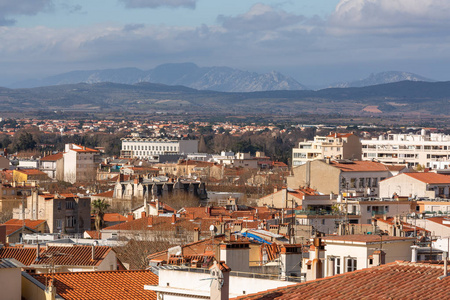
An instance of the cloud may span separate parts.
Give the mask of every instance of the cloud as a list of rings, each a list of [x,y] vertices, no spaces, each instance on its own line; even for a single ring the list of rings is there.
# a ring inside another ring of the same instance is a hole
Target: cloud
[[[53,6],[52,0],[24,0],[18,1],[4,0],[0,0],[0,26],[7,26],[15,24],[16,20],[9,17],[19,15],[34,15],[40,12],[50,8]]]
[[[174,8],[181,7],[193,9],[197,6],[196,5],[197,0],[119,0],[119,1],[124,3],[127,8],[151,8],[166,7],[170,7]]]
[[[336,33],[358,33],[364,30],[366,33],[401,34],[419,34],[425,31],[443,31],[448,29],[443,27],[444,24],[449,25],[448,17],[450,14],[450,1],[446,0],[341,0],[333,13],[330,17],[329,22],[332,31]]]
[[[297,24],[305,20],[305,17],[289,13],[285,11],[276,9],[271,6],[259,3],[251,7],[249,11],[235,17],[219,15],[217,19],[222,25],[225,28],[229,30],[251,31],[266,30],[273,30],[280,28]]]

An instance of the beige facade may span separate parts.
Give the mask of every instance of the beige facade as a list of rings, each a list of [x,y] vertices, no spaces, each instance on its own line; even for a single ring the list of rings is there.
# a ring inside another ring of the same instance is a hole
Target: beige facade
[[[301,187],[310,187],[324,194],[348,194],[352,196],[370,196],[374,197],[378,195],[378,182],[393,175],[383,164],[375,162],[351,161],[343,162],[315,160],[293,168],[292,175],[287,177],[287,187],[294,189]]]
[[[403,173],[380,182],[381,197],[392,197],[393,195],[413,197],[416,198],[428,198],[432,199],[439,198],[450,198],[450,176],[433,173]]]
[[[0,288],[1,294],[0,298],[4,300],[14,300],[21,299],[21,291],[22,287],[21,276],[21,271],[20,267],[17,267],[8,262],[8,260],[2,260],[0,263]]]
[[[352,133],[332,133],[327,136],[315,136],[313,141],[307,141],[299,142],[298,148],[293,148],[292,161],[292,166],[294,167],[304,164],[308,161],[319,159],[324,159],[328,158],[333,159],[340,159],[361,160],[362,150],[360,139]]]
[[[36,191],[33,191],[32,195],[27,197],[26,206],[23,211],[21,207],[13,210],[13,215],[14,219],[46,220],[50,233],[81,233],[86,230],[90,230],[90,198],[81,198],[72,194],[52,195],[54,194],[40,194]]]

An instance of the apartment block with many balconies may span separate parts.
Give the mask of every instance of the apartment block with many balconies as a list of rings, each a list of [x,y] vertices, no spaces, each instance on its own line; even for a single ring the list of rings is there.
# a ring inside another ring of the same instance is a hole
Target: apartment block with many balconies
[[[293,148],[292,161],[292,166],[297,166],[305,164],[307,161],[311,161],[317,159],[324,159],[328,158],[333,159],[340,159],[361,160],[361,143],[359,137],[358,137],[352,133],[331,133],[327,136],[315,136],[313,141],[307,141],[299,142],[298,148]]]
[[[423,129],[420,134],[393,134],[381,135],[377,138],[369,140],[362,140],[362,160],[376,160],[380,162],[392,164],[408,164],[408,168],[419,165],[426,167],[433,167],[450,161],[450,135],[446,135],[439,133],[429,133]]]

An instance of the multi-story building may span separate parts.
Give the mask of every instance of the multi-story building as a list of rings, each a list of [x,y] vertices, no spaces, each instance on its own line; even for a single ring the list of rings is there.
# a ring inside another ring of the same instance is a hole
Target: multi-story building
[[[446,135],[439,133],[428,133],[423,129],[420,134],[393,134],[381,135],[377,138],[369,140],[361,140],[362,148],[363,160],[376,160],[385,163],[395,164],[402,163],[407,163],[409,167],[420,165],[426,167],[433,167],[438,164],[432,164],[432,162],[445,162],[450,160],[450,135]]]
[[[13,210],[13,218],[21,220],[25,219],[38,220],[43,220],[47,221],[48,226],[50,233],[81,233],[86,230],[90,230],[90,198],[85,198],[79,197],[73,194],[39,194],[37,190],[34,190],[31,195],[27,197],[26,204],[26,208],[21,205]]]
[[[72,183],[79,181],[93,181],[96,177],[96,168],[98,163],[100,163],[100,152],[97,150],[74,144],[65,144],[65,153],[63,154],[64,174],[64,181]]]
[[[125,158],[132,158],[147,159],[152,158],[155,156],[167,154],[181,154],[198,153],[198,140],[173,140],[165,139],[143,138],[122,138],[122,145],[121,156]]]
[[[64,153],[60,152],[52,155],[48,155],[40,159],[40,165],[39,170],[47,174],[49,178],[54,179],[61,180],[65,179],[63,178],[64,172],[63,154]]]
[[[344,196],[363,196],[376,197],[378,194],[378,183],[386,178],[393,176],[393,172],[385,165],[379,162],[365,161],[332,161],[328,160],[315,160],[293,168],[292,175],[286,178],[288,187],[294,189],[301,187],[309,187],[314,189],[323,194],[344,194]]]
[[[327,158],[334,159],[344,159],[361,160],[361,143],[359,137],[358,137],[352,133],[331,133],[327,136],[315,136],[313,141],[307,141],[299,142],[298,148],[293,148],[292,161],[292,166],[298,166],[304,164],[308,161]]]

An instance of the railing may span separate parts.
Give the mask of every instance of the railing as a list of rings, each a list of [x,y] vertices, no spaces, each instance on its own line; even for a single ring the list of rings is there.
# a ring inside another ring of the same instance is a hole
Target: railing
[[[285,276],[283,279],[281,275],[245,272],[235,271],[231,271],[230,276],[240,277],[247,278],[264,279],[269,280],[288,281],[293,282],[302,282],[302,277],[289,276]],[[186,272],[198,273],[209,274],[209,269],[203,268],[194,268],[186,266],[178,266],[167,265],[163,266],[151,266],[152,271],[156,274],[160,270],[172,270]]]

